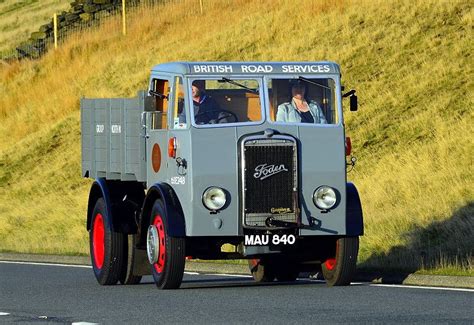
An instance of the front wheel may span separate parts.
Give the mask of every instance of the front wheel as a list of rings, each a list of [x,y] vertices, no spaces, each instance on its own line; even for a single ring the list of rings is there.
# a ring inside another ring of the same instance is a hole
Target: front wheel
[[[346,237],[344,238],[339,238],[335,243],[335,247],[334,254],[328,258],[321,264],[322,272],[328,286],[342,286],[349,285],[355,273],[359,244],[359,237]]]
[[[170,237],[166,228],[166,220],[167,216],[161,200],[157,200],[154,204],[151,215],[150,224],[147,235],[147,251],[148,259],[151,265],[152,274],[156,285],[161,289],[178,289],[181,284],[184,272],[185,260],[185,238]]]

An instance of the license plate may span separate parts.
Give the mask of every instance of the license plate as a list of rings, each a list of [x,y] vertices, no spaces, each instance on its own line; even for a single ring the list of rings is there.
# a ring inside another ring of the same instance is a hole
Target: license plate
[[[276,234],[271,235],[267,234],[260,235],[245,235],[244,244],[246,246],[259,246],[276,245],[274,246],[281,245],[291,245],[295,244],[296,240],[295,235],[291,234],[284,234],[280,235]]]

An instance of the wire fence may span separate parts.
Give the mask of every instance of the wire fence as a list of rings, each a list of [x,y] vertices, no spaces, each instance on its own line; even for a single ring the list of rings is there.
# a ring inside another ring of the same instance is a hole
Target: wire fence
[[[73,37],[79,39],[81,32],[93,30],[108,20],[113,17],[122,16],[120,20],[115,19],[116,24],[112,24],[111,29],[117,32],[127,34],[127,25],[129,17],[139,17],[141,11],[157,10],[159,6],[163,6],[180,3],[185,5],[190,14],[202,14],[205,6],[210,6],[214,0],[76,0],[71,2],[71,7],[69,11],[64,11],[53,16],[50,21],[40,27],[36,32],[32,33],[30,38],[21,44],[12,49],[0,52],[0,59],[7,62],[24,59],[37,59],[49,51],[59,47],[67,40]],[[231,4],[232,0],[220,0]]]

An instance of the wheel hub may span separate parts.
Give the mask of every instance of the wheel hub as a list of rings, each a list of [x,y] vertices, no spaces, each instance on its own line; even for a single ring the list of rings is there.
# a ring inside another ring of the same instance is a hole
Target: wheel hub
[[[147,253],[148,259],[150,264],[153,264],[157,263],[160,251],[159,242],[159,238],[158,231],[155,225],[150,225],[147,232]]]

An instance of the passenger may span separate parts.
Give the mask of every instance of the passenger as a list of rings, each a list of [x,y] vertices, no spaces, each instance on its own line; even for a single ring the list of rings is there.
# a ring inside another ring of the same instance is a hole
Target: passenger
[[[310,123],[327,124],[327,121],[323,114],[322,110],[316,102],[308,99],[307,96],[307,90],[306,83],[299,80],[295,80],[290,83],[291,87],[291,97],[289,102],[283,103],[278,106],[276,121],[280,122],[299,123]]]
[[[195,80],[192,84],[192,95],[194,112],[195,120],[196,124],[211,124],[219,122],[223,124],[223,121],[218,121],[221,110],[219,106],[215,100],[211,97],[206,94],[204,90],[204,80]]]

